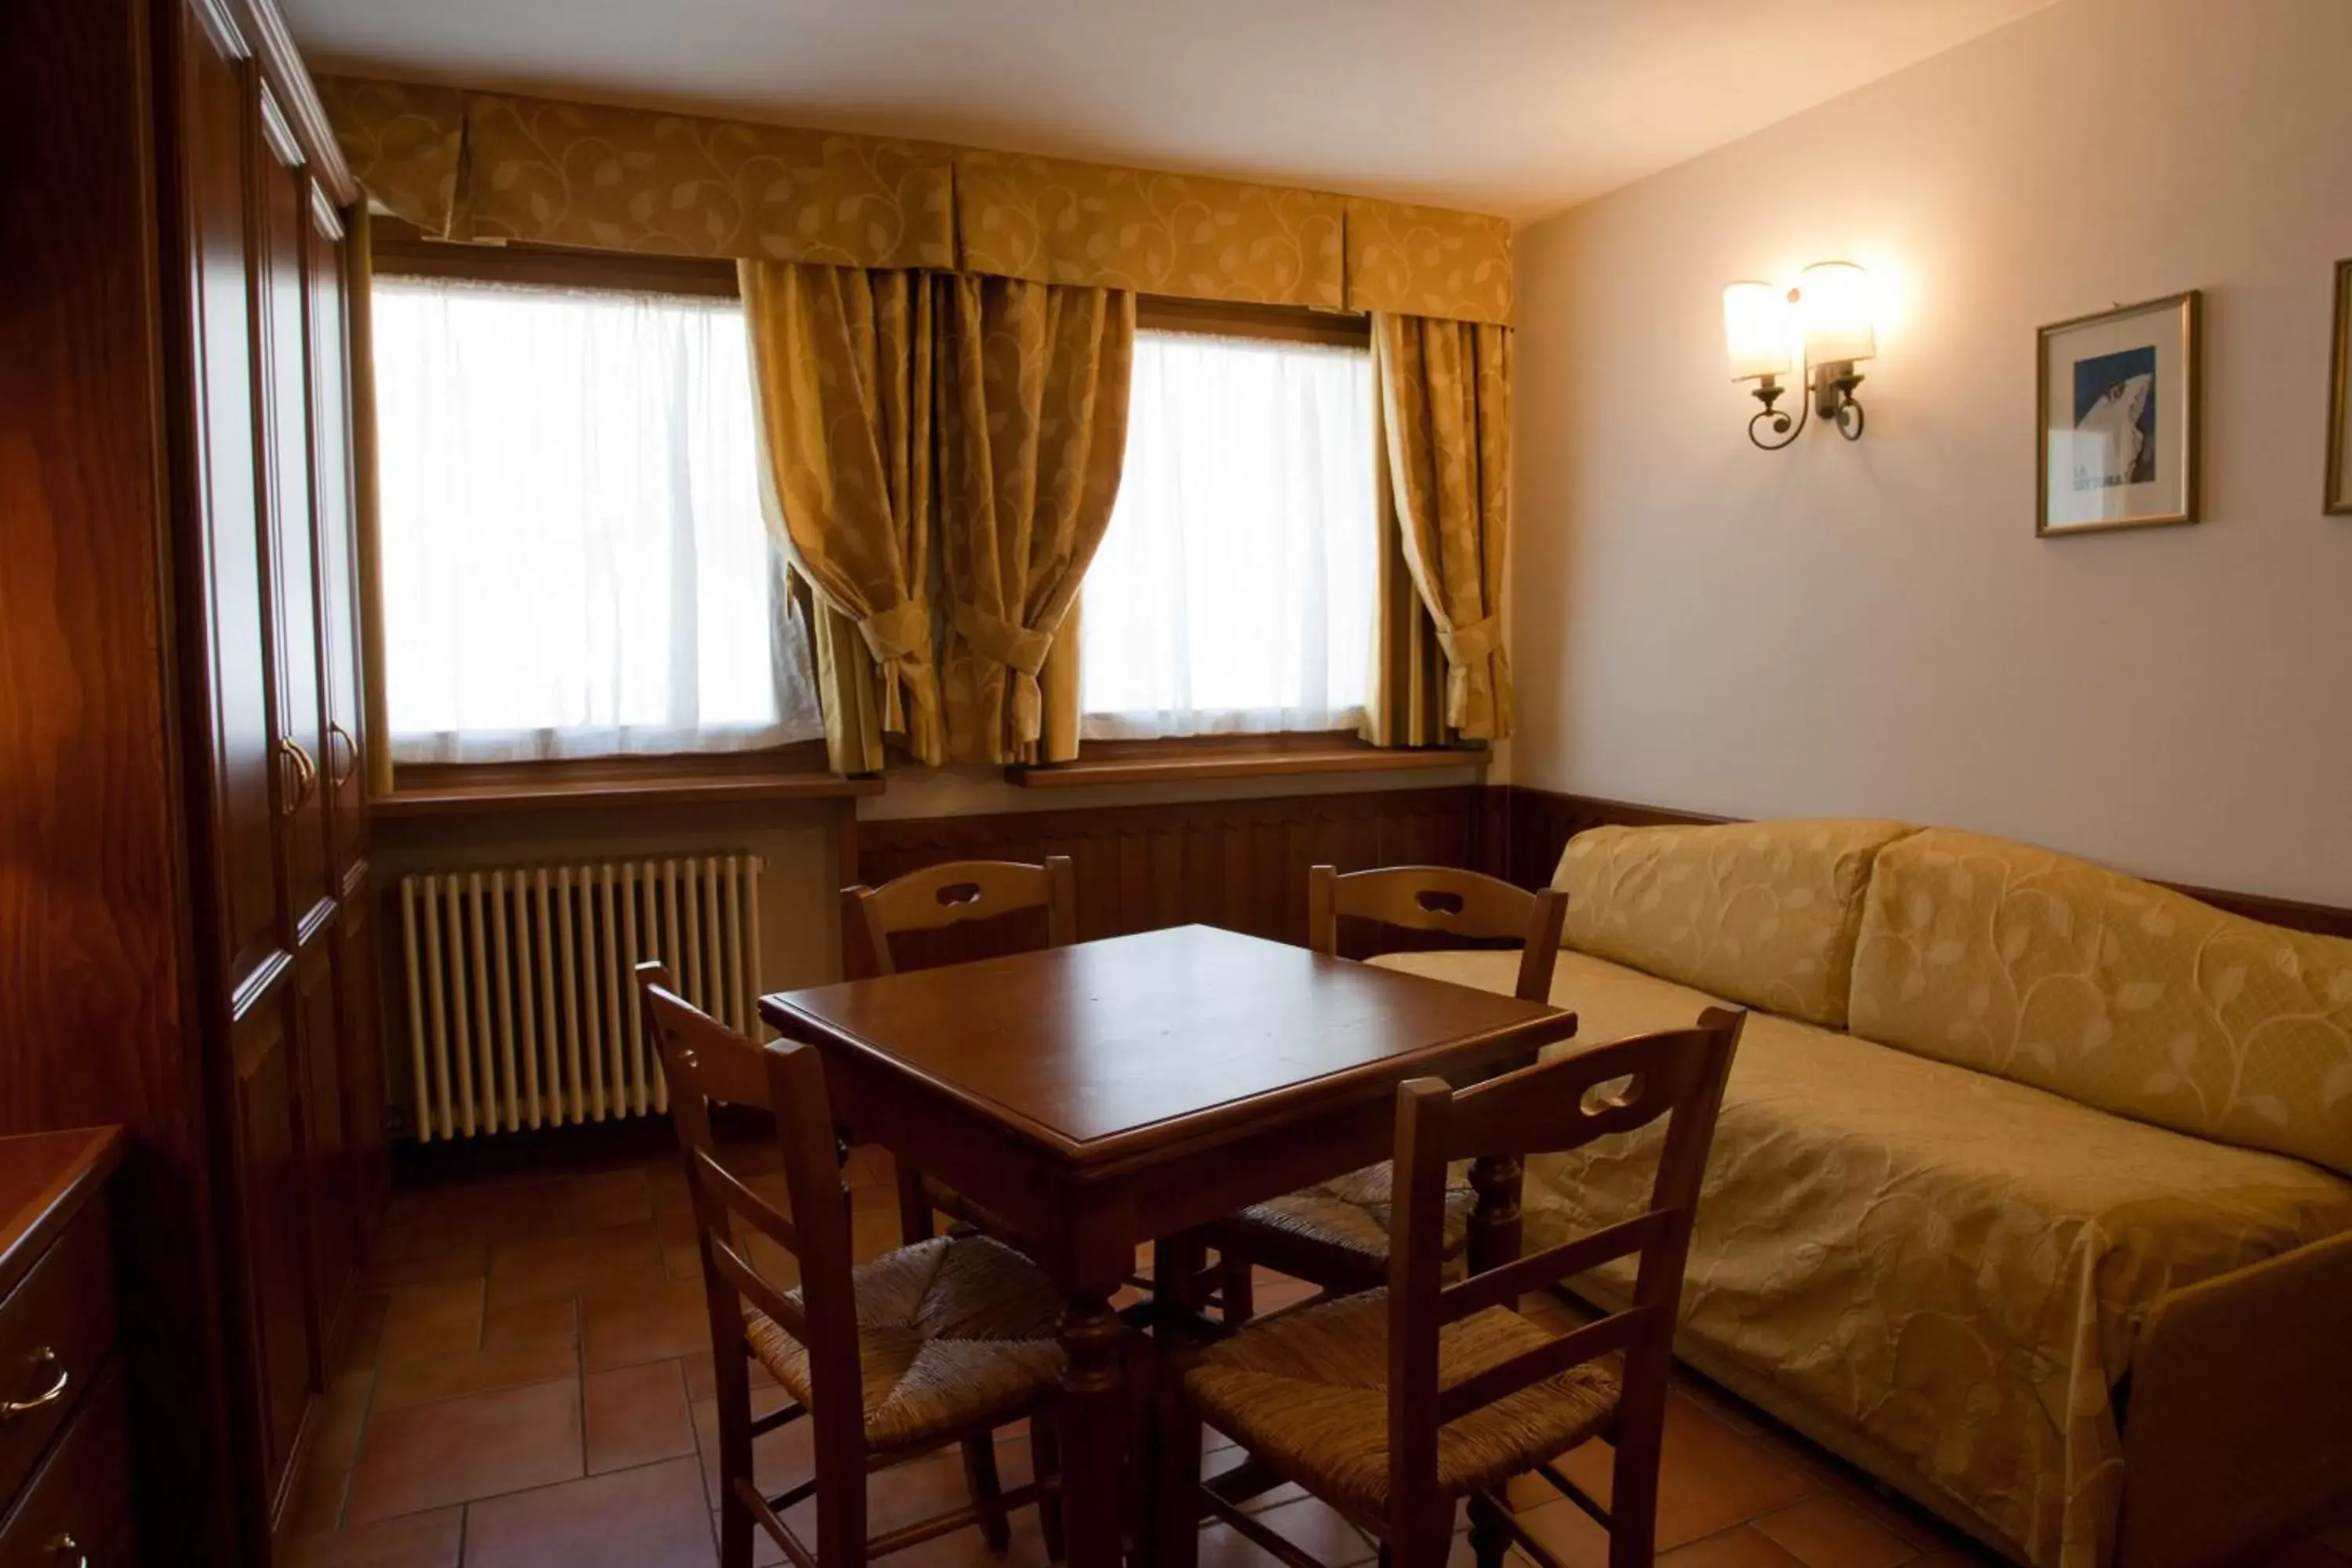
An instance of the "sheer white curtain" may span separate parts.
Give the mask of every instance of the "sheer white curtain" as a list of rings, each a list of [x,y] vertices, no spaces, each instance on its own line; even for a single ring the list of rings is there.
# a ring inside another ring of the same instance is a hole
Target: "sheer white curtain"
[[[1081,628],[1083,737],[1112,739],[1290,730],[1353,729],[1362,712],[1372,651],[1371,607],[1375,585],[1370,356],[1366,351],[1147,331],[1137,335],[1126,459],[1112,522],[1084,582]]]
[[[373,294],[388,701],[394,755],[400,762],[452,762],[747,748],[822,736],[806,637],[761,517],[747,351],[740,308],[733,300],[530,289],[405,278],[378,278]]]

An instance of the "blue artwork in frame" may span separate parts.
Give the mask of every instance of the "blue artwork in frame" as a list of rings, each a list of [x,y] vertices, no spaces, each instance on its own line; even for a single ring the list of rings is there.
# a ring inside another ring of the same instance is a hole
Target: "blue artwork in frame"
[[[2074,366],[2074,488],[2078,490],[2153,482],[2158,477],[2158,397],[2157,349],[2151,344],[2076,361]]]

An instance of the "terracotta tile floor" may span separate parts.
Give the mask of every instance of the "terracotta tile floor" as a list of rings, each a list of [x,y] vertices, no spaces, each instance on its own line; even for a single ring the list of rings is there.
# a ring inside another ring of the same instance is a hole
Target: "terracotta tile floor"
[[[708,1568],[716,1562],[713,1384],[699,1277],[682,1176],[668,1159],[614,1168],[494,1178],[397,1194],[288,1521],[290,1568]],[[1992,1560],[1915,1510],[1706,1384],[1678,1387],[1670,1408],[1659,1510],[1661,1563],[1679,1568],[1952,1568]],[[873,1528],[889,1529],[962,1501],[961,1459],[952,1450],[873,1478]],[[1370,1563],[1374,1548],[1320,1503],[1286,1487],[1254,1504],[1269,1523],[1335,1568]],[[968,1530],[892,1557],[894,1568],[1042,1568],[1046,1560],[1033,1510],[1022,1511],[1003,1560]],[[1605,1563],[1602,1532],[1539,1480],[1514,1493],[1523,1521],[1571,1568]],[[892,1246],[898,1225],[887,1156],[859,1150],[848,1170],[860,1256]],[[761,1476],[778,1488],[808,1473],[805,1424],[771,1434],[758,1448]],[[1202,1568],[1274,1568],[1274,1559],[1222,1525],[1203,1531]],[[2275,1568],[2352,1568],[2352,1531],[2339,1531],[2284,1555]],[[1593,1443],[1560,1461],[1580,1484],[1606,1497],[1611,1456]],[[999,1467],[1007,1487],[1029,1479],[1026,1436],[1015,1431],[1000,1442]],[[1299,1283],[1266,1275],[1258,1286],[1262,1310],[1307,1294]],[[755,1373],[755,1409],[770,1409],[782,1395]],[[805,1504],[793,1521],[813,1535]],[[763,1541],[758,1563],[782,1560]]]

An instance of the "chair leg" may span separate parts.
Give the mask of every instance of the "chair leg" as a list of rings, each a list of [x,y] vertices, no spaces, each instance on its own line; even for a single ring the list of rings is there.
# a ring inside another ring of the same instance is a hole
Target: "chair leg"
[[[1032,1416],[1029,1424],[1033,1459],[1033,1473],[1037,1482],[1057,1481],[1060,1475],[1059,1435],[1056,1414],[1048,1409]],[[1040,1529],[1049,1563],[1061,1563],[1066,1561],[1061,1497],[1057,1492],[1041,1493],[1038,1502]]]
[[[1182,1330],[1171,1316],[1155,1328],[1152,1340],[1152,1397],[1155,1436],[1152,1534],[1156,1544],[1155,1568],[1195,1568],[1198,1563],[1203,1427],[1199,1415],[1183,1394],[1182,1378],[1185,1347]],[[1188,1306],[1189,1285],[1201,1271],[1202,1248],[1191,1237],[1164,1239],[1155,1247],[1155,1274],[1168,1276],[1175,1307]]]
[[[719,1512],[719,1568],[751,1568],[754,1524],[749,1509],[729,1486],[723,1492]]]
[[[752,1568],[754,1524],[751,1511],[735,1489],[736,1478],[754,1478],[748,1364],[739,1344],[731,1345],[722,1337],[715,1337],[714,1368],[719,1420],[719,1568]]]
[[[866,1458],[862,1442],[859,1413],[852,1409],[839,1413],[829,1425],[816,1410],[807,1418],[812,1422],[815,1458],[817,1561],[824,1564],[862,1563],[866,1558],[868,1527],[866,1467]]]
[[[1608,1508],[1610,1518],[1609,1568],[1648,1568],[1654,1555],[1658,1486],[1663,1438],[1664,1397],[1662,1393],[1650,1399],[1621,1401]]]
[[[1253,1267],[1247,1258],[1222,1252],[1219,1260],[1219,1290],[1223,1308],[1223,1321],[1229,1326],[1237,1327],[1250,1321],[1254,1314]]]
[[[970,1494],[974,1504],[997,1501],[1003,1496],[992,1439],[988,1434],[965,1438],[961,1445],[964,1471]],[[1003,1552],[1010,1543],[1009,1521],[1002,1511],[982,1517],[977,1525],[985,1542],[992,1552]]]
[[[1381,1560],[1385,1568],[1444,1568],[1451,1551],[1454,1510],[1450,1506],[1429,1510],[1410,1527],[1398,1531],[1396,1538],[1382,1548]]]
[[[1502,1568],[1512,1538],[1497,1504],[1486,1493],[1474,1493],[1469,1500],[1468,1511],[1470,1525],[1468,1537],[1476,1568]]]
[[[901,1161],[896,1166],[896,1183],[903,1245],[910,1246],[931,1238],[934,1233],[932,1209],[923,1187],[922,1175]]]

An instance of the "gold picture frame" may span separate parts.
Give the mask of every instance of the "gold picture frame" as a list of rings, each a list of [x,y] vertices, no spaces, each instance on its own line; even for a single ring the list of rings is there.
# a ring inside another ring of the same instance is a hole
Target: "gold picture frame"
[[[2336,262],[2334,276],[2334,301],[2329,412],[2323,509],[2327,515],[2352,515],[2352,258]]]
[[[2195,289],[2064,320],[2037,332],[2037,536],[2046,538],[2194,523],[2199,521],[2201,416],[2201,290]],[[2067,382],[2063,404],[2053,396],[2053,373],[2063,369]],[[2053,462],[2063,465],[2063,486]],[[2063,405],[2063,424],[2053,426]]]

